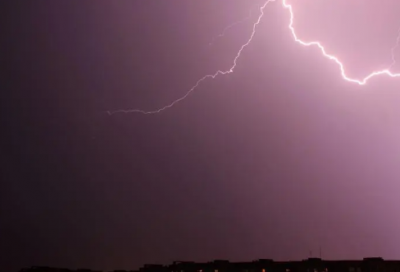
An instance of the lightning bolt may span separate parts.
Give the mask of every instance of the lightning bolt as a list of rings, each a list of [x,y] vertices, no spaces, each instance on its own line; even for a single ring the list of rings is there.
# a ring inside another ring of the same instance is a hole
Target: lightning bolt
[[[400,74],[396,74],[392,73],[389,69],[386,69],[378,71],[374,71],[362,79],[355,79],[350,77],[346,75],[345,69],[343,63],[335,56],[328,53],[322,44],[318,41],[305,42],[298,38],[294,26],[294,14],[292,5],[288,4],[286,0],[282,0],[283,7],[289,10],[290,15],[290,19],[289,28],[295,41],[296,42],[304,46],[315,46],[319,48],[322,53],[324,57],[334,62],[339,66],[341,73],[343,79],[347,81],[361,85],[365,85],[371,78],[381,75],[386,75],[392,77],[400,77]]]
[[[395,53],[400,41],[400,29],[397,37],[396,44],[391,50],[392,56],[392,63],[388,69],[374,71],[361,79],[351,78],[346,73],[344,65],[335,55],[328,53],[320,41],[304,41],[299,38],[294,27],[294,15],[293,6],[287,2],[289,0],[281,0],[282,6],[284,9],[288,10],[290,17],[288,27],[295,42],[306,47],[315,47],[319,49],[324,57],[333,62],[339,67],[342,78],[346,81],[360,85],[365,85],[371,78],[384,75],[394,78],[400,77],[400,73],[393,73],[389,70],[395,65]],[[106,112],[110,115],[117,113],[131,113],[154,114],[159,113],[174,106],[174,105],[187,98],[201,83],[207,79],[214,79],[220,75],[225,75],[233,73],[237,65],[237,62],[241,55],[243,50],[251,43],[256,32],[257,27],[260,23],[264,15],[264,10],[269,3],[277,1],[275,0],[267,0],[260,8],[260,14],[253,26],[251,34],[246,43],[241,46],[233,61],[233,65],[227,70],[219,70],[213,74],[206,75],[198,80],[183,96],[175,100],[171,103],[159,109],[151,111],[146,111],[138,109],[108,111]],[[232,25],[228,26],[228,30]]]
[[[110,115],[117,113],[135,113],[150,114],[154,114],[159,113],[174,106],[177,102],[178,103],[183,100],[187,97],[204,81],[209,78],[214,79],[220,75],[225,75],[233,73],[237,65],[237,61],[239,58],[242,52],[251,42],[256,32],[256,29],[264,15],[264,10],[269,3],[276,0],[268,0],[261,6],[260,10],[260,14],[256,22],[254,23],[250,37],[246,43],[241,46],[233,61],[233,65],[227,70],[219,70],[213,74],[206,75],[198,80],[195,85],[194,85],[187,91],[185,95],[175,100],[171,103],[159,109],[152,111],[146,111],[138,109],[123,110],[111,111],[106,112]]]

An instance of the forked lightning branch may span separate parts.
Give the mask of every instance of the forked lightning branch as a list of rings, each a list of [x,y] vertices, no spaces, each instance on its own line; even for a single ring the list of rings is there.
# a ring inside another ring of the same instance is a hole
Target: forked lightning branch
[[[129,109],[125,110],[107,111],[111,115],[117,113],[131,113],[154,114],[159,113],[174,106],[175,105],[188,97],[191,93],[197,89],[202,82],[208,79],[213,79],[219,76],[225,75],[233,73],[237,65],[237,62],[245,48],[252,42],[253,38],[257,32],[257,28],[264,16],[264,9],[272,2],[276,2],[289,13],[289,17],[288,28],[292,36],[293,40],[301,46],[318,48],[322,56],[327,59],[336,64],[343,79],[343,80],[360,85],[366,85],[371,78],[379,76],[385,76],[393,78],[400,77],[400,73],[394,73],[390,71],[395,63],[395,53],[400,41],[400,31],[399,31],[395,46],[391,49],[392,59],[392,64],[386,69],[373,71],[369,74],[362,78],[351,78],[346,72],[344,62],[337,57],[332,53],[327,51],[321,42],[317,41],[304,41],[297,35],[295,25],[295,12],[293,7],[288,0],[267,0],[259,9],[259,15],[256,21],[253,25],[251,34],[247,41],[240,48],[232,62],[232,65],[226,70],[219,70],[212,74],[205,75],[201,78],[181,97],[175,100],[169,104],[155,110],[147,111],[139,109]]]

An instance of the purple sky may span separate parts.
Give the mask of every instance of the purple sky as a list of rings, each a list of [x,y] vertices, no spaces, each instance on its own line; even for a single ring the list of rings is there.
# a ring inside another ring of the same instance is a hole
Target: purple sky
[[[167,263],[177,260],[205,261],[214,259],[249,260],[260,258],[283,260],[308,258],[311,249],[316,257],[320,246],[326,259],[347,259],[371,256],[400,259],[400,219],[398,215],[400,182],[400,80],[384,76],[373,79],[364,87],[343,80],[337,65],[323,57],[317,48],[305,48],[294,42],[288,28],[289,13],[277,2],[268,6],[252,42],[242,53],[234,73],[206,81],[183,101],[158,115],[126,114],[107,115],[107,110],[140,108],[146,110],[157,109],[184,95],[198,79],[219,69],[228,69],[241,45],[247,41],[258,14],[254,9],[252,19],[231,29],[211,46],[209,44],[226,26],[247,16],[251,7],[265,2],[244,0],[172,1],[153,0],[139,1],[41,1],[7,4],[7,15],[0,19],[7,28],[2,34],[5,67],[2,104],[3,116],[2,165],[0,190],[0,261],[8,270],[33,265],[102,269],[133,269],[145,263]],[[388,67],[400,24],[398,0],[367,1],[363,0],[298,0],[292,1],[295,12],[295,26],[302,39],[321,41],[329,51],[342,60],[351,76],[361,78],[374,70]],[[392,70],[400,72],[400,64]]]

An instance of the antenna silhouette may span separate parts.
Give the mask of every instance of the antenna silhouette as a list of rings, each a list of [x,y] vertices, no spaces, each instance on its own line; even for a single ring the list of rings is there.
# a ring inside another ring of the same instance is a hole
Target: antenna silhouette
[[[322,249],[320,245],[319,250],[319,258],[322,259]]]

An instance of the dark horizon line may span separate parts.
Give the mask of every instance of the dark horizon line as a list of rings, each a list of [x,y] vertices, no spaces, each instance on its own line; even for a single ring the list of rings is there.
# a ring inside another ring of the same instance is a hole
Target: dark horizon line
[[[381,271],[393,271],[400,272],[400,260],[391,259],[387,261],[381,257],[366,257],[360,260],[354,259],[324,259],[317,257],[311,257],[301,260],[277,261],[270,259],[259,259],[248,262],[231,262],[228,260],[215,260],[207,262],[181,261],[173,261],[172,264],[165,265],[161,264],[145,264],[137,270],[113,270],[109,272],[227,272],[231,271],[240,272],[266,272],[270,271],[285,272],[327,272],[342,271],[355,272],[372,271],[376,272]],[[29,268],[20,269],[20,272],[104,272],[100,270],[80,269],[75,269],[57,268],[45,266],[33,266]],[[377,270],[377,267],[381,268]]]

